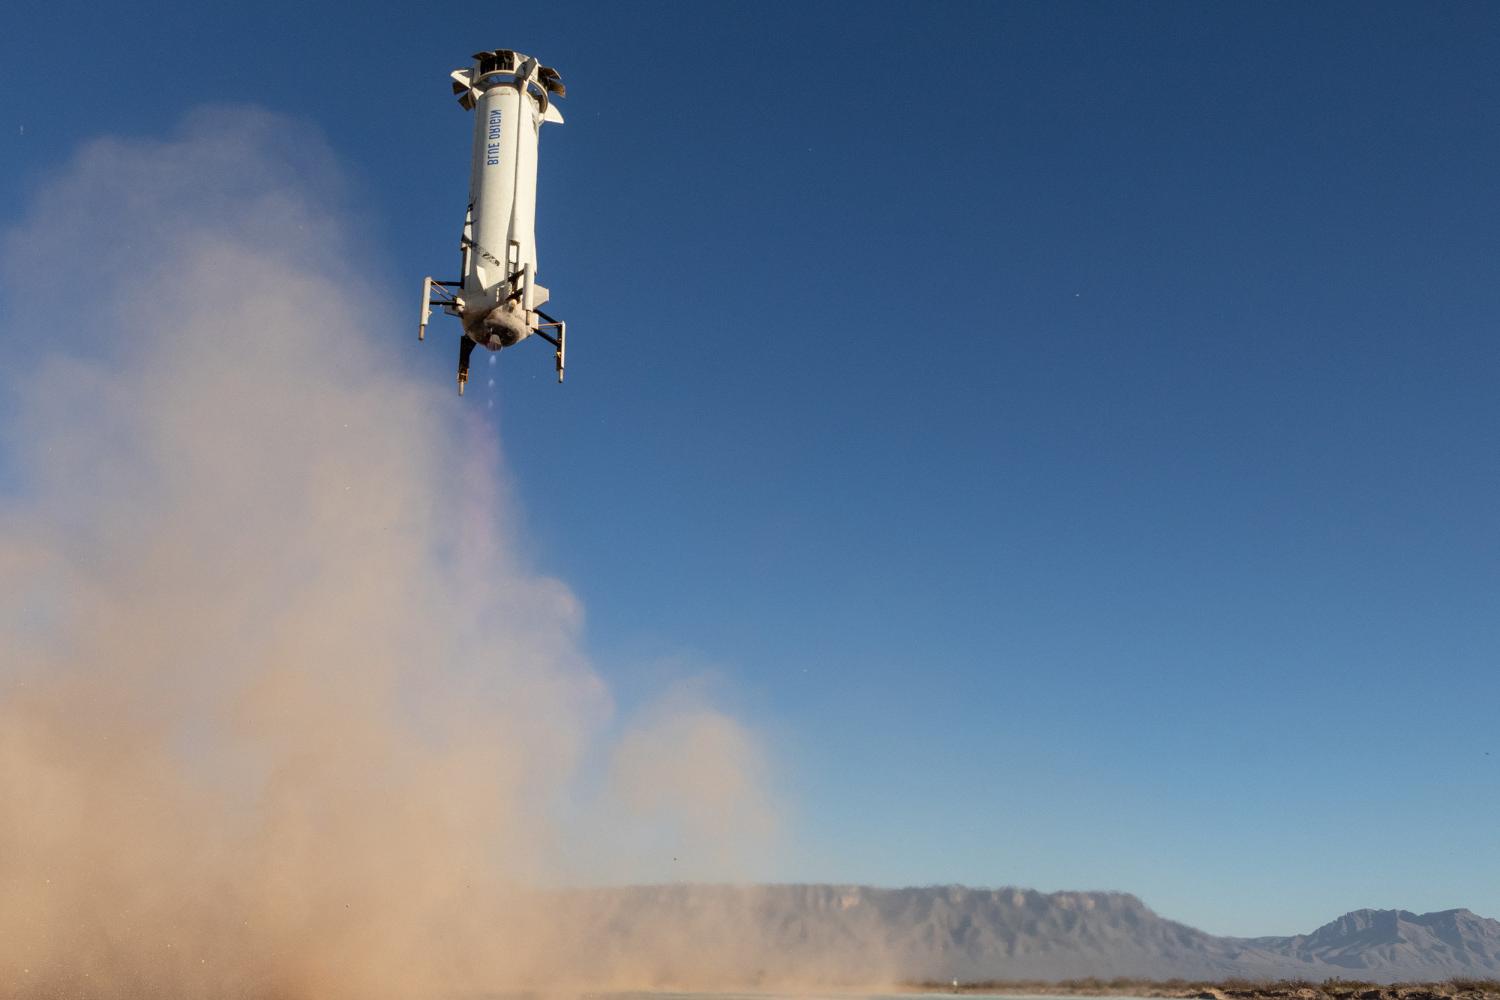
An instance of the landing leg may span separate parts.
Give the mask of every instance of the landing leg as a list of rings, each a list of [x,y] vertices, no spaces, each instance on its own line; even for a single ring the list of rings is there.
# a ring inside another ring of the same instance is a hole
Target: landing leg
[[[470,358],[475,346],[475,342],[466,335],[461,338],[457,378],[459,396],[463,395],[469,372]]]

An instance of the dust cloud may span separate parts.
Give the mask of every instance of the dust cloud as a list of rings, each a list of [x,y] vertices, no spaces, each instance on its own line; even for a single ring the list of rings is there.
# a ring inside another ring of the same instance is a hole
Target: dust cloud
[[[580,644],[581,606],[564,584],[537,574],[516,553],[517,520],[488,427],[440,386],[401,375],[416,299],[372,283],[354,201],[324,140],[296,122],[245,107],[195,113],[171,140],[94,140],[44,185],[5,242],[4,439],[0,508],[0,997],[378,998],[468,993],[608,976],[587,929],[631,916],[614,905],[597,920],[576,876],[560,844],[599,845],[588,876],[597,879],[615,828],[633,830],[638,857],[693,841],[722,851],[720,878],[771,836],[774,824],[755,735],[711,705],[672,705],[622,723]],[[576,805],[580,773],[602,756],[605,788],[586,809]],[[631,881],[633,861],[624,855],[604,880]]]

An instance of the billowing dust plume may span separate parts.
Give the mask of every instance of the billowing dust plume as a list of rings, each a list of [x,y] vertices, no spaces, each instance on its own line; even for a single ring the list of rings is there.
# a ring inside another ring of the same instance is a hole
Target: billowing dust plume
[[[415,320],[414,287],[375,288],[338,165],[318,136],[290,121],[242,107],[195,114],[172,141],[93,141],[46,185],[4,244],[6,292],[0,526],[0,996],[373,998],[471,992],[610,975],[590,957],[577,895],[546,888],[579,882],[564,855],[591,850],[590,880],[612,855],[613,815],[648,855],[652,828],[715,843],[725,879],[770,824],[754,739],[730,717],[702,705],[671,707],[620,726],[604,685],[579,650],[580,606],[564,584],[535,575],[514,553],[515,523],[487,427],[442,384],[420,384],[400,374]],[[608,788],[579,805],[580,767],[610,755]],[[625,855],[610,881],[636,879]]]

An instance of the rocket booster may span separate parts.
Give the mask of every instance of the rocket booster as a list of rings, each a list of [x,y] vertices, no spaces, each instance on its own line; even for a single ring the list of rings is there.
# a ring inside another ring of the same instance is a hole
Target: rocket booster
[[[460,394],[466,381],[469,357],[475,345],[496,351],[516,344],[535,333],[553,345],[559,382],[564,372],[565,325],[542,311],[550,292],[537,282],[535,222],[539,132],[543,124],[564,122],[552,100],[566,92],[556,71],[523,54],[504,49],[475,54],[473,65],[452,72],[453,92],[462,107],[475,112],[469,202],[460,243],[462,276],[456,281],[425,280],[419,338],[423,338],[433,305],[459,318],[463,329],[458,378]]]

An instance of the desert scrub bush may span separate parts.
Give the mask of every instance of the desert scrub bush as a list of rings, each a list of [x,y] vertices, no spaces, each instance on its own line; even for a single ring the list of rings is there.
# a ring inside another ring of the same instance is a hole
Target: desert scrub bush
[[[1342,995],[1374,988],[1378,988],[1378,984],[1366,981],[1334,977],[1324,981],[1319,987],[1325,992],[1334,995]]]
[[[1226,992],[1252,992],[1259,991],[1264,984],[1256,981],[1238,977],[1232,977],[1222,980],[1217,984],[1218,988]]]

